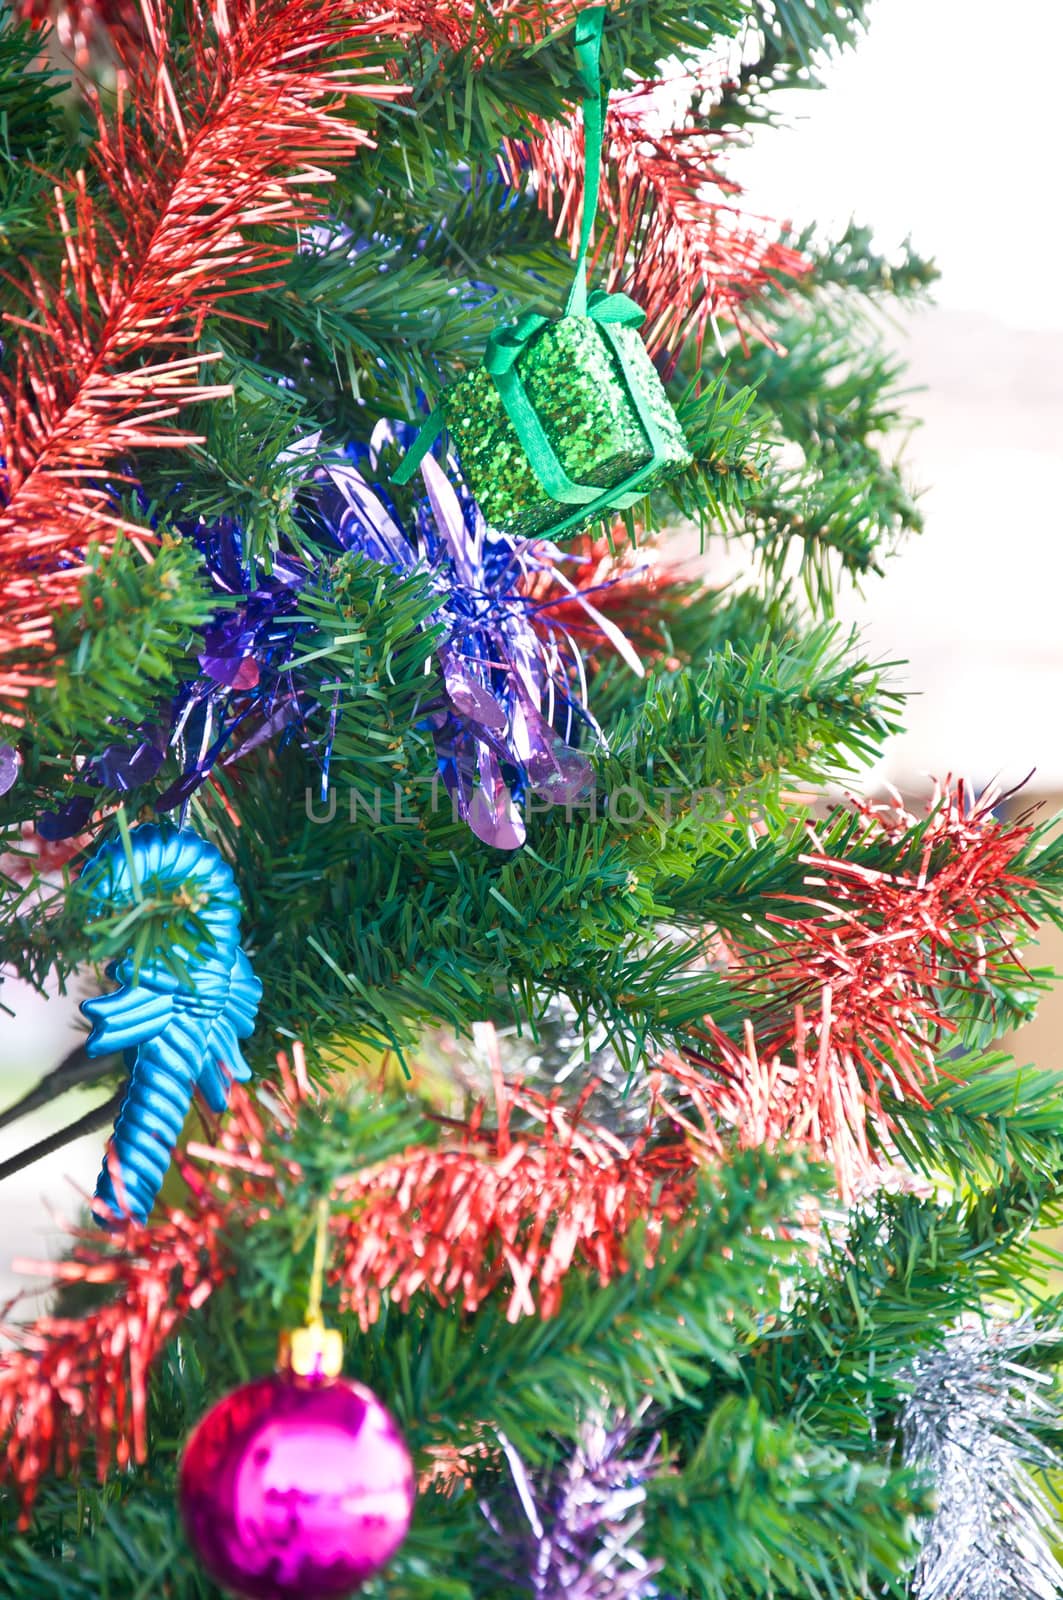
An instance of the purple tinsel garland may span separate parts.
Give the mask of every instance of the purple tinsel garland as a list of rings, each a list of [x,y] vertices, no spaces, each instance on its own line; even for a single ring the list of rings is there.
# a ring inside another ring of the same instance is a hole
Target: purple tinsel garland
[[[647,1484],[659,1469],[659,1438],[655,1434],[638,1454],[633,1453],[634,1440],[644,1428],[645,1405],[633,1418],[618,1413],[607,1420],[595,1416],[585,1421],[570,1456],[555,1474],[536,1480],[509,1439],[499,1436],[529,1533],[520,1540],[526,1551],[520,1558],[530,1593],[538,1600],[656,1600],[661,1594],[654,1581],[661,1562],[647,1560],[639,1546]],[[481,1507],[500,1537],[507,1537],[492,1509],[486,1503]]]
[[[602,737],[587,707],[586,673],[579,649],[562,624],[534,627],[535,604],[522,589],[522,580],[545,570],[574,596],[634,671],[643,670],[626,637],[581,594],[561,570],[568,557],[547,541],[521,541],[490,529],[460,481],[457,488],[431,455],[422,464],[425,494],[417,506],[413,530],[401,528],[393,504],[364,476],[363,464],[374,470],[386,445],[404,443],[405,431],[382,421],[365,447],[313,471],[315,514],[339,549],[385,564],[403,576],[424,573],[439,602],[431,620],[444,629],[435,651],[444,693],[426,715],[441,775],[457,814],[480,839],[498,848],[517,849],[526,837],[519,801],[530,792],[562,805],[576,803],[593,785],[592,768],[579,742]],[[185,682],[151,725],[127,728],[126,739],[107,745],[79,775],[82,788],[130,793],[155,779],[170,751],[182,766],[180,774],[153,803],[161,814],[182,806],[219,761],[228,764],[266,740],[298,738],[319,763],[323,796],[327,793],[333,738],[343,708],[338,698],[329,704],[326,736],[313,742],[307,728],[315,709],[294,666],[297,642],[303,646],[311,625],[299,617],[300,594],[321,580],[321,573],[297,558],[277,554],[268,575],[253,572],[244,557],[241,530],[225,518],[213,524],[177,525],[198,547],[214,589],[233,600],[202,637],[197,675]],[[99,799],[84,791],[37,823],[44,838],[67,838],[84,828]],[[316,449],[316,436],[296,447],[300,455]]]

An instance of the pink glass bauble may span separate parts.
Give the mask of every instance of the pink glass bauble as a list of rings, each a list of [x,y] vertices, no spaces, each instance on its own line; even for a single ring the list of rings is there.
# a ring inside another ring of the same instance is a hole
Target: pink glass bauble
[[[188,1536],[205,1569],[221,1584],[249,1600],[338,1600],[351,1594],[390,1559],[407,1534],[415,1494],[412,1462],[396,1422],[368,1388],[346,1380],[307,1384],[284,1374],[275,1374],[239,1388],[214,1407],[194,1430],[181,1461],[180,1504]]]

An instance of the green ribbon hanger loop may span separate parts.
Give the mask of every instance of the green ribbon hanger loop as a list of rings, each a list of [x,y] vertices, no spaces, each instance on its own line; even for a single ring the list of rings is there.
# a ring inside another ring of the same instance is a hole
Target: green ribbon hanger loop
[[[640,326],[645,314],[627,295],[596,291],[588,296],[587,273],[591,238],[599,204],[605,103],[600,70],[601,43],[608,7],[601,6],[582,11],[575,22],[574,41],[579,79],[583,88],[582,111],[584,134],[584,187],[580,238],[572,285],[562,315],[585,318],[604,325]],[[550,321],[540,313],[527,312],[511,326],[495,330],[486,343],[484,365],[492,377],[533,472],[549,498],[562,504],[585,508],[600,502],[605,510],[610,494],[599,485],[577,483],[567,474],[528,397],[516,367],[519,356]],[[621,347],[610,338],[629,389],[637,390]],[[640,495],[614,494],[611,503],[623,510],[636,503]],[[658,430],[649,426],[646,433],[652,445]],[[641,422],[646,426],[646,417],[636,398]],[[579,511],[565,522],[582,520]]]
[[[617,359],[651,449],[651,460],[628,480],[622,491],[574,482],[566,472],[527,394],[517,368],[520,356],[553,319],[534,311],[525,312],[514,324],[497,328],[487,339],[483,365],[494,380],[505,410],[536,477],[550,500],[577,508],[554,532],[586,520],[587,508],[628,510],[643,497],[637,486],[654,471],[656,457],[667,445],[642,396],[638,377],[631,372],[623,343],[613,335],[616,328],[641,326],[644,311],[624,293],[588,292],[587,275],[591,238],[599,204],[605,103],[600,70],[601,43],[607,7],[601,6],[582,11],[575,22],[574,37],[578,74],[584,92],[582,102],[585,167],[580,238],[573,279],[563,314],[598,322]],[[409,481],[445,426],[445,403],[434,409],[391,481],[401,485]]]
[[[580,241],[573,282],[564,310],[565,315],[584,316],[587,309],[587,273],[591,236],[598,212],[604,127],[604,100],[600,69],[601,44],[607,7],[601,6],[581,12],[576,21],[574,39],[578,70],[583,87],[582,115],[584,138],[584,184]]]
[[[580,243],[573,282],[563,314],[590,317],[603,322],[627,321],[634,326],[643,320],[643,312],[625,296],[606,296],[599,292],[588,300],[586,275],[591,235],[598,207],[604,118],[600,65],[601,40],[607,8],[603,6],[581,12],[575,21],[574,38],[578,75],[584,90],[583,111],[585,159],[584,192]],[[483,364],[495,380],[508,415],[540,483],[549,496],[566,504],[586,505],[602,492],[599,488],[576,484],[566,473],[544,431],[514,368],[519,355],[551,319],[539,313],[526,311],[514,324],[494,330],[487,342]],[[407,484],[445,428],[445,403],[435,406],[391,480],[398,486]],[[619,306],[606,308],[603,301],[619,301]]]

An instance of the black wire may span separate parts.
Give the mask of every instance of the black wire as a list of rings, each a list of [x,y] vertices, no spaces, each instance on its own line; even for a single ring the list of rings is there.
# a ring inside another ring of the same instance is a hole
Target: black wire
[[[73,1087],[93,1083],[106,1076],[113,1070],[114,1056],[89,1057],[82,1042],[70,1052],[57,1067],[45,1075],[34,1088],[0,1114],[0,1129],[55,1099]]]
[[[83,1135],[97,1130],[113,1120],[125,1095],[125,1085],[110,1098],[57,1132],[0,1164],[0,1181],[15,1174]]]

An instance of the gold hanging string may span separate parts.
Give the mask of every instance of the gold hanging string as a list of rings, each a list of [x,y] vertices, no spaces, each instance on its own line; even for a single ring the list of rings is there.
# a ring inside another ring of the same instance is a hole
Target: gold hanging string
[[[315,1204],[315,1247],[307,1300],[305,1325],[320,1327],[324,1325],[321,1310],[326,1256],[328,1240],[329,1199],[322,1195]]]
[[[282,1332],[278,1354],[278,1366],[295,1378],[314,1383],[324,1382],[340,1376],[343,1364],[343,1346],[340,1331],[326,1327],[322,1314],[322,1299],[328,1247],[329,1199],[321,1196],[315,1203],[315,1236],[313,1260],[308,1288],[304,1327]]]

